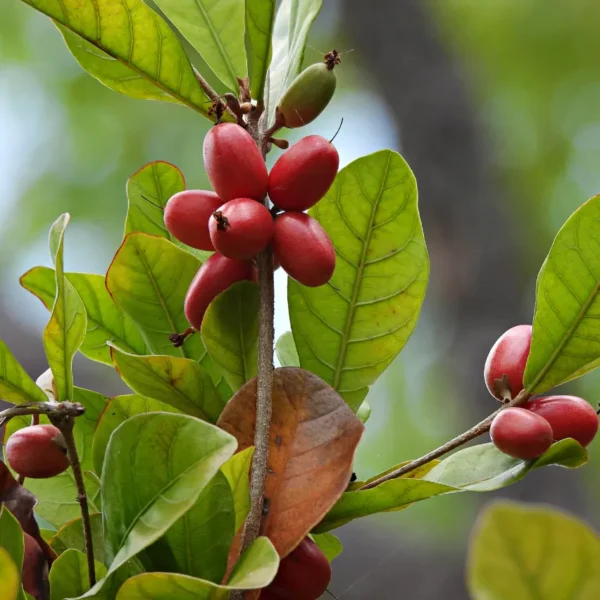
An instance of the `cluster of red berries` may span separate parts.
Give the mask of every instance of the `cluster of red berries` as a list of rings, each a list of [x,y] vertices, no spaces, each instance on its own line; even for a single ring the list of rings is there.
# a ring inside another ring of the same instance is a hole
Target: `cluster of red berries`
[[[272,243],[274,263],[303,285],[313,287],[325,284],[332,276],[335,265],[335,251],[327,233],[317,221],[304,212],[324,196],[334,181],[339,165],[339,153],[327,139],[316,135],[305,137],[284,153],[268,174],[261,152],[247,131],[237,124],[223,123],[211,128],[204,141],[204,161],[206,171],[215,191],[188,190],[177,193],[167,203],[164,214],[165,225],[170,233],[181,242],[196,249],[217,251],[202,266],[191,284],[185,300],[185,314],[192,326],[199,330],[206,308],[216,296],[238,281],[257,279],[257,273],[253,260],[268,244]],[[271,211],[262,203],[268,194],[276,209]]]
[[[276,577],[268,587],[262,590],[259,600],[318,600],[326,590],[332,575],[330,563],[315,542],[307,536],[292,552],[281,560]]]
[[[34,479],[40,479],[53,477],[65,471],[69,466],[66,445],[62,434],[58,428],[52,425],[47,424],[43,425],[34,425],[23,428],[14,433],[8,440],[5,447],[5,458],[12,469],[21,476]]]
[[[521,407],[509,407],[501,411],[493,421],[490,433],[493,442],[499,450],[513,457],[527,460],[538,457],[548,450],[553,442],[568,438],[576,439],[582,446],[587,446],[596,436],[599,426],[597,413],[591,405],[583,399],[575,396],[558,395],[531,399]],[[533,328],[529,325],[521,325],[512,328],[504,333],[493,346],[486,361],[484,372],[485,382],[491,394],[501,401],[516,397],[524,388],[523,377],[530,350]]]

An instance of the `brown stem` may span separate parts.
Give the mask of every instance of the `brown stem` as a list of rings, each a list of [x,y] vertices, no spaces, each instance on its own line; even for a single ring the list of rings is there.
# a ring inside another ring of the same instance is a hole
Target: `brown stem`
[[[522,406],[532,395],[523,389],[514,399],[507,402],[504,406],[493,413],[485,419],[460,435],[447,442],[441,446],[415,460],[360,487],[357,491],[361,491],[371,489],[381,484],[404,475],[452,451],[488,431],[494,419],[500,411],[508,407]]]
[[[260,292],[259,327],[259,337],[257,377],[256,422],[254,440],[255,448],[251,467],[250,490],[251,505],[249,513],[244,524],[240,554],[244,552],[260,534],[263,513],[265,481],[268,463],[270,430],[272,411],[274,326],[274,276],[272,250],[270,245],[257,256]],[[260,102],[256,110],[248,114],[248,130],[265,157],[263,141],[264,135],[259,126],[260,120],[264,108]],[[230,594],[230,600],[239,600],[245,597],[245,592],[238,590]]]
[[[83,415],[85,411],[85,407],[79,403],[65,402],[60,403],[48,402],[36,402],[21,405],[17,405],[0,412],[0,428],[13,417],[27,415],[45,415],[49,417],[53,417],[68,416],[75,417]]]
[[[90,516],[88,502],[82,470],[77,451],[73,433],[74,421],[73,417],[64,415],[56,416],[51,414],[50,419],[53,424],[60,429],[64,439],[67,450],[67,454],[74,477],[78,493],[77,498],[80,505],[84,535],[84,548],[87,560],[89,583],[90,587],[94,586],[96,582],[96,578]]]

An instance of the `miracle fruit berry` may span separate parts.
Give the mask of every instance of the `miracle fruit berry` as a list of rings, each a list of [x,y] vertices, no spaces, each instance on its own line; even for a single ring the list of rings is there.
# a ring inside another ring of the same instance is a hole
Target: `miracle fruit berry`
[[[267,208],[258,201],[248,198],[239,198],[230,201],[218,208],[209,219],[208,226],[212,243],[219,253],[229,258],[241,260],[251,259],[267,246],[273,237],[274,227],[273,217]]]
[[[222,123],[211,128],[205,137],[203,152],[205,168],[214,190],[221,199],[223,203],[236,198],[252,198],[256,200],[261,200],[265,197],[268,187],[268,173],[261,153],[249,133],[239,125],[231,123]]]
[[[261,592],[260,600],[318,600],[325,591],[330,582],[332,574],[330,563],[315,542],[306,536],[292,552],[281,560],[277,574],[271,584]]]
[[[55,476],[65,471],[69,466],[64,439],[59,429],[50,424],[28,426],[17,431],[8,439],[5,449],[6,460],[12,469],[21,476],[36,479],[47,478]]]
[[[292,128],[302,127],[317,118],[329,103],[336,89],[337,80],[334,70],[328,64],[318,63],[310,66],[300,73],[293,81],[281,99],[278,108],[278,117],[285,127]]]
[[[335,267],[335,250],[327,233],[317,221],[305,213],[299,213],[290,212],[279,215],[275,221],[275,229],[273,239],[273,250],[276,260],[289,275],[303,285],[310,287],[316,287],[327,283],[333,274]]]
[[[26,592],[36,598],[49,598],[47,587],[48,565],[46,555],[35,538],[23,531],[24,539],[24,550],[21,576],[23,588]]]
[[[541,455],[549,449],[553,441],[551,425],[544,418],[524,408],[511,407],[503,410],[493,420],[490,430],[490,435],[493,443],[500,451],[515,458],[527,460],[535,458]]]
[[[502,400],[495,388],[495,380],[507,375],[510,389],[513,399],[523,388],[523,377],[530,350],[532,335],[532,325],[520,325],[507,330],[496,342],[488,354],[484,369],[484,376],[486,385],[490,393],[498,399]]]
[[[324,196],[331,186],[336,176],[339,165],[339,155],[335,147],[327,140],[321,136],[313,135],[304,138],[295,144],[277,160],[269,175],[269,196],[276,206],[287,211],[302,211],[306,210],[318,202]]]
[[[251,262],[230,259],[215,253],[201,266],[190,285],[185,299],[184,310],[187,319],[195,329],[200,330],[204,315],[209,305],[215,297],[237,282],[244,280],[257,281],[257,270]]]
[[[164,211],[164,220],[167,230],[179,241],[191,247],[202,250],[215,250],[210,238],[208,227],[209,218],[223,203],[219,196],[212,191],[194,190],[186,190],[173,195],[169,200]]]
[[[598,416],[593,407],[583,399],[575,396],[550,396],[531,400],[523,407],[544,418],[550,425],[552,429],[554,442],[567,438],[573,438],[585,447],[595,438],[599,428]]]

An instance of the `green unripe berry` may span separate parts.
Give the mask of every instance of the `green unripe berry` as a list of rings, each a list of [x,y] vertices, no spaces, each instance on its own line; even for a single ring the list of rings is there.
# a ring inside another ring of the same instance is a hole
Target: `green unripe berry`
[[[309,123],[316,119],[329,103],[335,91],[337,80],[334,70],[327,63],[318,63],[310,66],[300,73],[294,80],[281,99],[278,109],[278,116],[281,120],[283,125],[288,128],[297,128]]]

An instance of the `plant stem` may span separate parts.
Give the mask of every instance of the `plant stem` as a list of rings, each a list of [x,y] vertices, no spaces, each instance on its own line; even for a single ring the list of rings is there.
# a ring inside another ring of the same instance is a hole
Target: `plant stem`
[[[385,482],[401,477],[463,445],[488,431],[495,417],[503,410],[508,407],[512,407],[521,406],[530,398],[531,394],[523,389],[516,397],[508,402],[501,408],[497,410],[482,421],[463,433],[447,442],[441,446],[415,460],[360,487],[357,491],[361,491],[371,489]]]
[[[251,507],[244,525],[240,553],[244,552],[259,535],[263,514],[265,480],[267,473],[272,405],[274,330],[274,274],[272,250],[269,246],[257,256],[260,292],[258,359],[257,374],[256,419],[254,441],[255,448],[252,461],[250,484]],[[259,122],[264,107],[260,103],[255,110],[248,115],[248,131],[265,157],[266,151],[263,142],[263,133],[260,129]],[[245,592],[238,590],[229,595],[232,600],[244,597]]]
[[[241,549],[242,553],[259,535],[263,512],[264,491],[269,451],[269,442],[272,411],[273,363],[274,328],[273,324],[274,310],[274,288],[272,254],[270,246],[258,255],[260,295],[258,362],[256,421],[254,442],[255,450],[253,455],[250,485],[251,507],[245,526]]]
[[[17,405],[0,412],[0,428],[13,417],[27,415],[44,415],[51,417],[69,416],[74,417],[81,416],[85,411],[85,407],[79,403],[65,402],[60,403],[50,402],[35,402],[21,405]]]
[[[49,417],[52,423],[59,428],[64,438],[68,456],[78,492],[77,499],[80,505],[84,535],[84,548],[87,560],[89,584],[91,588],[96,584],[96,579],[91,525],[89,509],[84,480],[73,434],[74,421],[73,417],[64,415]]]

